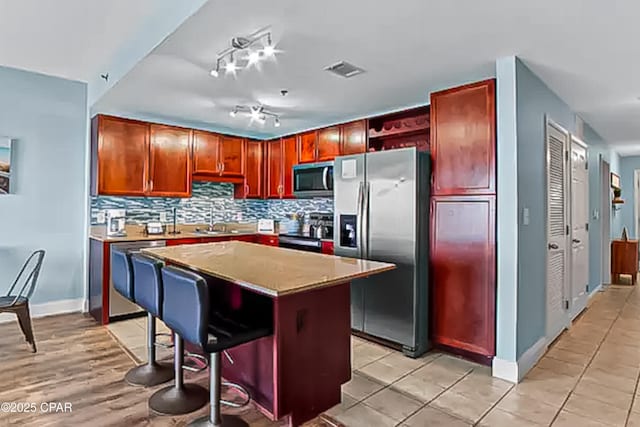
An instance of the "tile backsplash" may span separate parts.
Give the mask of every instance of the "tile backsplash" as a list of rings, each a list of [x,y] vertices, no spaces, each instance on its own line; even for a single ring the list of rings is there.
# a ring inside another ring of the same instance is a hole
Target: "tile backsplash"
[[[289,219],[291,214],[298,212],[333,212],[333,199],[327,198],[291,200],[245,200],[233,198],[233,185],[227,183],[193,182],[192,198],[132,197],[119,197],[103,196],[91,197],[91,225],[97,225],[98,212],[107,209],[127,209],[127,223],[134,224],[143,224],[149,221],[159,221],[161,212],[166,212],[168,220],[172,221],[172,209],[177,208],[177,222],[183,224],[206,223],[210,222],[210,211],[213,206],[213,221],[255,221],[262,218],[268,218],[283,221]]]

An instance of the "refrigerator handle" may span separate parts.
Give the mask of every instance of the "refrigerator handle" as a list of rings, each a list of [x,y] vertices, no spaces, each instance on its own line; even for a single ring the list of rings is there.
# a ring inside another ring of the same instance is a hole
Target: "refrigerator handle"
[[[367,181],[365,184],[364,182],[363,201],[361,227],[363,246],[363,250],[362,259],[369,259],[369,195],[370,185]]]
[[[356,222],[357,248],[359,258],[363,258],[364,253],[362,233],[363,204],[364,187],[364,183],[360,182],[359,184],[357,200]]]

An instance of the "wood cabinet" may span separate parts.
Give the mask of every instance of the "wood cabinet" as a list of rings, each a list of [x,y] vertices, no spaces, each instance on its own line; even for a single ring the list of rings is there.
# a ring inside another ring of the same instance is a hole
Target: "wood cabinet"
[[[266,198],[280,198],[283,191],[282,186],[282,171],[283,173],[282,164],[283,156],[281,144],[281,139],[276,140],[265,142],[266,152],[266,166],[267,170],[266,185]]]
[[[264,144],[259,141],[248,141],[246,144],[245,167],[245,180],[243,188],[243,198],[262,198],[264,194],[263,177],[264,172],[263,161],[263,150]]]
[[[217,176],[235,178],[240,178],[244,175],[246,143],[244,139],[239,137],[225,136],[210,132],[194,130],[193,167],[193,173],[199,176],[206,177],[211,180]]]
[[[152,124],[150,128],[150,177],[147,195],[151,196],[174,197],[187,197],[191,195],[191,130],[182,128]]]
[[[279,246],[279,237],[276,235],[262,234],[258,234],[256,238],[256,242],[260,244],[274,246]]]
[[[321,244],[321,252],[324,254],[334,255],[334,243],[331,241],[322,241]]]
[[[318,135],[318,131],[310,131],[298,135],[298,163],[311,163],[317,161]]]
[[[103,115],[98,115],[92,119],[92,194],[97,195],[144,196],[187,197],[191,195],[191,130],[169,126],[153,124]]]
[[[483,356],[490,357],[495,354],[495,275],[496,251],[495,196],[450,196],[432,198],[431,207],[431,265],[433,301],[432,336],[434,343],[463,350]]]
[[[221,171],[221,166],[219,154],[220,139],[220,135],[210,132],[194,130],[193,135],[193,174],[206,174],[219,175]]]
[[[431,148],[434,159],[433,174],[433,195],[485,194],[495,194],[495,157],[496,145],[495,80],[485,81],[431,94]]]
[[[100,115],[92,118],[92,194],[97,195],[110,195],[119,196],[123,195],[140,196],[146,195],[148,182],[149,154],[149,126],[145,123],[113,117]]]
[[[221,174],[223,176],[235,177],[244,175],[245,157],[245,140],[239,137],[221,136],[220,151],[219,157],[222,169]]]
[[[297,162],[297,140],[296,136],[289,137],[267,142],[266,145],[266,157],[267,173],[266,194],[267,198],[293,198],[293,181],[292,168]]]
[[[317,161],[330,161],[340,155],[340,150],[341,146],[340,141],[340,126],[334,126],[322,129],[317,131]]]
[[[638,240],[613,240],[611,243],[611,280],[612,284],[619,283],[621,274],[630,275],[633,286],[636,284],[638,272]]]
[[[340,154],[343,155],[358,154],[365,153],[367,149],[367,120],[361,120],[342,125],[341,128],[340,143],[341,141]]]

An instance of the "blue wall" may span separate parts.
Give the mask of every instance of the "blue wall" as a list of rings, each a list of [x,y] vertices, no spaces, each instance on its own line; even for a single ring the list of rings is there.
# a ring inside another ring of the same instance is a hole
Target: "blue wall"
[[[85,189],[85,157],[87,145],[87,88],[86,84],[4,67],[0,67],[0,135],[16,139],[13,148],[12,177],[15,194],[0,197],[0,293],[5,292],[27,255],[35,249],[44,248],[47,252],[38,287],[33,298],[33,303],[82,298],[84,291],[84,278],[83,255],[86,243],[85,238],[86,226],[85,211],[87,204]]]
[[[518,311],[517,354],[518,358],[546,334],[546,267],[547,245],[546,208],[546,175],[545,116],[571,132],[575,129],[575,115],[568,106],[518,59],[516,65],[518,161],[518,210],[521,214],[524,208],[529,208],[530,224],[525,226],[520,220],[518,230]]]
[[[633,178],[634,179],[634,170],[640,170],[640,156],[633,156],[629,157],[623,157],[620,162],[621,166],[620,171],[622,192],[621,196],[625,202],[616,213],[616,218],[618,221],[615,226],[615,230],[612,230],[612,237],[617,238],[621,237],[622,227],[626,227],[630,238],[637,238],[638,234],[637,225],[634,220],[634,205],[635,199]]]

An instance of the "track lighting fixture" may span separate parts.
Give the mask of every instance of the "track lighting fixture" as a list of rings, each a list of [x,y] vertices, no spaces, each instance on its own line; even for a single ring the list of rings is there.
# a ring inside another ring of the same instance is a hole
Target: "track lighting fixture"
[[[261,60],[273,57],[278,52],[272,42],[272,36],[268,26],[246,37],[234,37],[231,41],[231,46],[218,54],[216,61],[216,66],[210,71],[210,75],[214,77],[218,77],[220,73],[220,69],[224,68],[227,74],[231,74],[235,75],[238,70],[247,68],[254,65],[258,66]],[[239,51],[248,51],[246,55],[239,55]]]
[[[274,121],[274,127],[280,127],[281,123],[280,120],[279,115],[270,111],[266,110],[264,106],[260,105],[251,106],[241,105],[236,105],[230,113],[230,117],[236,117],[238,112],[242,112],[250,117],[250,122],[257,122],[261,124],[265,124],[268,117],[272,117]]]

